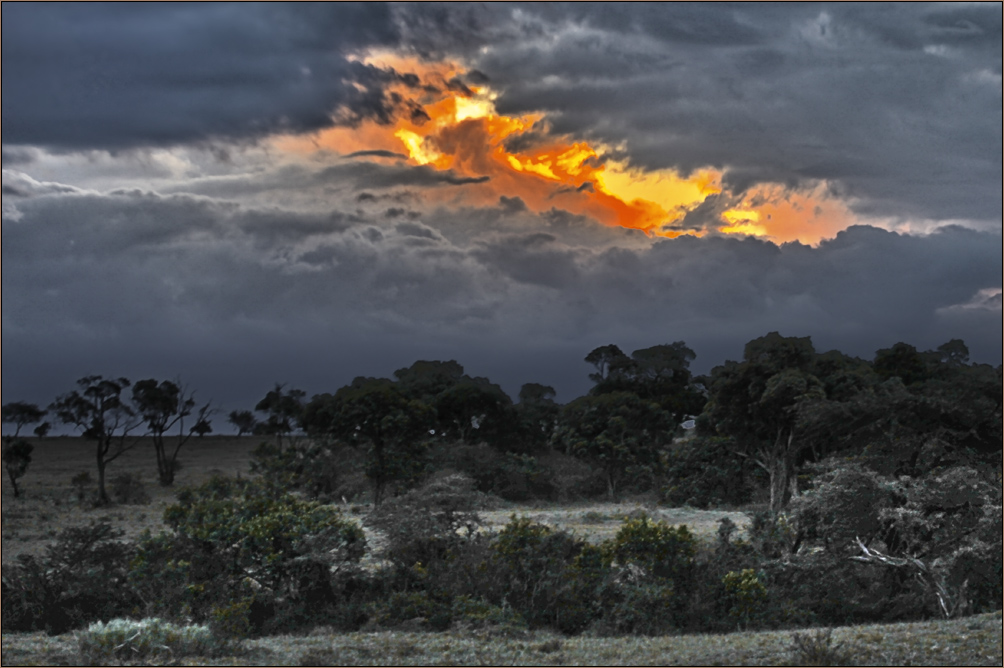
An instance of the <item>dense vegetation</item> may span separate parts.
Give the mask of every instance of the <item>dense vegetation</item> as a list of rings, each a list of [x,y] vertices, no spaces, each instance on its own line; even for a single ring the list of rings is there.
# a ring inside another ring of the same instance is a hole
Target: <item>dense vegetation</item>
[[[65,529],[41,557],[25,556],[3,570],[3,629],[60,632],[118,618],[204,623],[219,637],[246,637],[327,626],[341,630],[473,628],[508,633],[540,628],[568,634],[657,634],[779,628],[951,617],[1000,609],[1002,597],[1001,448],[1001,369],[972,363],[961,340],[923,353],[904,343],[877,352],[873,361],[815,351],[809,339],[770,334],[747,343],[743,358],[695,378],[688,369],[694,355],[682,342],[625,353],[612,344],[588,353],[593,390],[562,407],[549,386],[524,384],[516,403],[489,379],[468,377],[457,362],[421,361],[394,373],[394,379],[360,378],[332,393],[313,396],[277,384],[252,411],[233,411],[229,419],[240,432],[269,436],[255,450],[250,477],[216,477],[200,487],[181,489],[164,516],[167,531],[128,541],[107,523]],[[97,443],[97,504],[129,497],[129,481],[117,481],[110,497],[105,488],[105,467],[135,444],[135,433],[152,435],[159,483],[172,485],[182,444],[209,429],[210,409],[176,383],[89,377],[47,409]],[[626,518],[615,536],[600,543],[516,515],[498,532],[485,532],[478,512],[506,500],[568,501],[640,495],[663,504],[747,508],[753,522],[743,536],[725,519],[712,543],[644,515]],[[31,463],[31,444],[18,436],[24,425],[40,423],[48,411],[18,401],[4,406],[3,420],[17,426],[2,455],[13,488]],[[368,545],[361,527],[331,501],[373,501],[364,524],[383,538],[378,546]]]

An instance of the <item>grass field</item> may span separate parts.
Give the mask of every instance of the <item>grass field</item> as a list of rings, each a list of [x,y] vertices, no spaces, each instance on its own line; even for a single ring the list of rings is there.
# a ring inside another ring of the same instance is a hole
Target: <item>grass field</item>
[[[249,475],[250,451],[261,441],[260,437],[207,436],[193,439],[181,450],[182,469],[178,472],[175,487],[165,488],[156,483],[156,468],[152,444],[144,439],[107,468],[108,481],[123,473],[140,475],[151,502],[143,505],[118,505],[96,509],[79,504],[71,479],[85,470],[96,480],[93,443],[79,438],[28,439],[35,445],[32,464],[20,482],[22,496],[16,500],[6,478],[2,486],[2,558],[4,563],[13,562],[19,553],[38,554],[60,529],[105,519],[133,538],[146,529],[156,531],[165,527],[161,520],[165,507],[174,502],[176,490],[183,486],[200,484],[216,473]],[[642,512],[674,524],[686,524],[698,535],[713,536],[721,518],[727,516],[740,526],[748,523],[746,515],[737,511],[709,511],[686,508],[664,508],[629,501],[621,503],[601,503],[523,506],[510,504],[481,513],[489,528],[503,526],[514,512],[552,526],[568,529],[597,542],[613,536],[625,516]],[[369,509],[366,504],[346,504],[344,510],[360,520]],[[372,543],[379,544],[379,538],[367,532]]]
[[[337,634],[322,628],[303,636],[278,636],[246,641],[235,654],[221,657],[181,657],[175,665],[802,665],[793,651],[791,631],[657,637],[567,638],[539,631],[508,638],[457,632],[435,633],[386,632]],[[2,560],[10,564],[20,553],[39,553],[60,529],[104,518],[134,537],[145,529],[160,530],[164,508],[174,501],[175,489],[157,486],[152,444],[143,442],[108,467],[109,480],[124,472],[141,475],[151,500],[146,505],[117,505],[97,510],[78,503],[71,478],[84,470],[96,477],[92,443],[76,438],[53,438],[35,442],[33,462],[21,481],[22,497],[16,500],[6,480],[2,486]],[[832,635],[852,665],[1002,665],[1001,612],[955,620],[839,628]],[[638,502],[565,505],[509,506],[481,513],[491,528],[502,526],[514,512],[598,541],[613,536],[625,516],[642,512],[674,524],[687,524],[699,537],[712,538],[720,518],[727,516],[741,526],[749,522],[742,512],[657,507]],[[209,436],[191,441],[182,452],[183,469],[178,474],[176,487],[201,483],[215,473],[248,474],[251,450],[261,439]],[[75,635],[13,634],[2,635],[2,665],[80,665]],[[346,513],[362,520],[368,506],[346,504]],[[379,537],[368,534],[372,544],[379,544]]]
[[[278,636],[247,641],[235,653],[217,657],[181,657],[174,665],[420,665],[567,666],[642,665],[808,665],[793,651],[792,632],[770,632],[656,637],[568,638],[548,633],[529,633],[518,638],[481,637],[460,633],[405,633],[395,632],[332,634],[319,629],[306,636]],[[833,632],[833,646],[850,661],[815,665],[996,666],[1002,665],[1001,612],[955,620],[837,628]],[[2,665],[80,665],[74,633],[52,637],[38,633],[2,635]]]

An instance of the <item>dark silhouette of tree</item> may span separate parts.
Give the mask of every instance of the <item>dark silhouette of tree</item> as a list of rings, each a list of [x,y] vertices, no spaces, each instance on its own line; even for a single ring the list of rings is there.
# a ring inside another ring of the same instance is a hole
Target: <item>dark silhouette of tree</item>
[[[26,472],[31,462],[31,456],[33,449],[32,444],[22,439],[21,439],[5,445],[2,452],[2,459],[5,469],[12,484],[15,498],[20,497],[20,491],[17,482]]]
[[[545,448],[554,433],[557,424],[560,407],[555,401],[556,393],[553,387],[535,383],[527,383],[522,386],[519,395],[519,402],[515,407],[525,443],[524,450],[537,450]]]
[[[770,509],[772,513],[780,512],[793,494],[798,494],[795,468],[806,442],[799,439],[799,411],[803,406],[826,397],[823,384],[810,372],[815,354],[810,338],[782,337],[775,331],[751,341],[745,346],[743,362],[729,362],[712,370],[710,378],[710,396],[705,415],[719,435],[731,437],[736,445],[736,454],[750,459],[768,473],[770,481]]]
[[[15,432],[11,438],[18,438],[20,431],[25,425],[37,423],[42,420],[48,411],[39,408],[37,405],[25,402],[17,401],[2,406],[2,421],[5,423],[15,423]]]
[[[365,450],[368,460],[364,472],[373,485],[374,505],[380,505],[389,484],[396,481],[406,482],[416,477],[422,470],[422,454],[435,422],[435,412],[421,401],[407,397],[392,380],[358,377],[349,385],[341,388],[334,395],[323,394],[313,397],[304,411],[304,425],[311,435],[332,437]]]
[[[47,420],[38,425],[33,429],[33,432],[40,440],[45,438],[48,434],[51,429],[51,425]]]
[[[255,411],[266,415],[266,420],[259,422],[258,428],[262,433],[274,435],[278,446],[282,448],[283,436],[288,436],[301,427],[300,421],[303,413],[305,392],[298,389],[284,390],[285,385],[276,383],[275,387],[255,406]]]
[[[210,415],[212,411],[210,403],[206,403],[196,412],[193,425],[186,434],[184,427],[186,418],[192,415],[196,405],[194,393],[190,393],[176,383],[169,381],[158,382],[154,379],[147,379],[136,382],[132,389],[132,399],[136,410],[146,423],[154,445],[160,485],[167,486],[173,484],[176,471],[178,467],[178,454],[193,433],[197,433],[196,426]],[[178,434],[175,448],[169,451],[165,442],[165,436],[177,424]]]
[[[555,446],[598,467],[604,472],[610,499],[617,499],[622,480],[630,470],[655,472],[659,465],[659,453],[672,437],[674,425],[670,414],[660,408],[657,403],[644,400],[632,393],[617,392],[594,396],[584,396],[562,407],[559,426],[554,436]]]
[[[127,378],[105,379],[99,375],[91,375],[76,381],[79,389],[59,397],[50,407],[63,423],[71,425],[82,431],[83,437],[95,440],[95,451],[98,474],[98,501],[102,504],[110,503],[105,484],[106,466],[139,443],[137,439],[128,440],[128,435],[142,424],[142,419],[137,417],[132,409],[122,398],[122,392],[132,384]]]
[[[227,420],[238,429],[238,437],[247,434],[254,433],[257,424],[257,420],[252,412],[247,410],[238,411],[238,409],[230,412]]]

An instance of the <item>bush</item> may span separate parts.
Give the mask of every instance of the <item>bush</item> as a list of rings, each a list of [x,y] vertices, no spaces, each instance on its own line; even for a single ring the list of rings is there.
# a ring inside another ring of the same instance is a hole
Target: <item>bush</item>
[[[484,559],[478,566],[478,579],[474,581],[477,595],[496,606],[509,606],[524,619],[530,628],[549,626],[566,633],[578,632],[587,626],[599,613],[595,595],[594,579],[589,577],[590,572],[577,561],[585,546],[584,542],[566,532],[555,530],[526,518],[513,517],[491,541]]]
[[[833,644],[832,635],[832,629],[820,629],[810,633],[796,633],[792,635],[791,657],[792,665],[809,666],[850,666],[854,665],[852,653],[843,647],[842,643]]]
[[[434,476],[421,487],[384,503],[372,512],[366,520],[367,525],[384,533],[388,539],[383,555],[399,567],[407,569],[418,563],[427,569],[445,559],[463,543],[473,537],[482,525],[482,521],[476,511],[494,506],[496,500],[474,489],[474,482],[466,475],[445,471]]]
[[[362,529],[333,508],[294,497],[268,481],[215,478],[199,488],[182,490],[178,495],[179,502],[165,510],[165,521],[174,533],[143,537],[131,570],[131,582],[150,607],[163,614],[179,618],[188,615],[202,622],[213,620],[229,634],[244,628],[251,634],[321,622],[348,594],[337,589],[341,577],[355,569],[366,547]]]
[[[434,458],[434,466],[440,470],[451,469],[464,473],[473,480],[478,491],[512,501],[526,501],[535,499],[554,500],[558,497],[558,487],[554,479],[554,471],[535,456],[510,452],[501,452],[485,444],[475,445],[457,444],[438,448]]]
[[[120,540],[124,532],[114,530],[108,523],[92,523],[88,526],[64,529],[40,557],[20,555],[16,564],[3,566],[3,611],[2,622],[4,630],[21,631],[43,630],[53,634],[62,633],[92,621],[109,619],[128,614],[141,603],[127,584],[128,567],[134,548],[130,543]]]
[[[632,566],[642,569],[645,574],[657,578],[679,581],[681,585],[689,577],[696,552],[696,539],[685,525],[674,528],[662,521],[654,522],[646,515],[625,520],[615,537],[603,543],[602,548],[607,564],[625,568]]]
[[[143,481],[139,475],[131,473],[123,473],[111,479],[111,489],[112,497],[117,503],[131,505],[141,505],[150,503],[150,497],[145,488]]]
[[[759,621],[763,614],[767,604],[767,590],[757,573],[752,569],[745,569],[739,572],[730,571],[722,579],[726,599],[728,603],[728,615],[741,627],[747,627]]]
[[[736,506],[750,503],[755,491],[764,487],[767,482],[761,470],[745,459],[736,456],[730,446],[731,440],[722,438],[697,437],[674,443],[663,457],[663,478],[662,499],[663,503],[676,506],[685,505],[702,508],[726,505]]]
[[[178,626],[153,617],[138,621],[114,619],[106,623],[99,622],[92,624],[84,631],[77,635],[78,648],[82,659],[89,665],[105,665],[111,661],[121,662],[156,663],[175,660],[183,656],[209,656],[221,654],[228,646],[218,641],[206,626]]]

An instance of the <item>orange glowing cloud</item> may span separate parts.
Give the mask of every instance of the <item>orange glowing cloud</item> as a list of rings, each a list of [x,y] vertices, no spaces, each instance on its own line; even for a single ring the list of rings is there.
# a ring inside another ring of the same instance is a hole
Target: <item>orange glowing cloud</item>
[[[414,75],[408,83],[402,79],[383,91],[402,108],[389,125],[372,120],[329,128],[309,137],[283,135],[273,142],[283,152],[304,154],[324,149],[340,154],[379,150],[406,156],[407,162],[452,171],[463,177],[490,177],[485,181],[466,185],[461,193],[432,192],[424,195],[432,201],[460,201],[479,206],[497,205],[501,196],[521,198],[531,210],[544,211],[555,207],[594,218],[604,224],[642,230],[652,235],[675,236],[685,232],[663,229],[721,189],[722,172],[709,168],[683,176],[672,170],[642,170],[610,158],[611,148],[551,134],[542,113],[514,117],[497,114],[494,103],[496,95],[489,87],[460,84],[464,69],[450,62],[427,63],[390,53],[373,53],[361,60],[369,65]],[[746,195],[739,206],[723,214],[719,232],[768,237],[777,241],[799,240],[813,244],[848,226],[851,215],[838,201],[826,197],[822,186],[811,192],[795,193],[774,185],[758,187]]]

